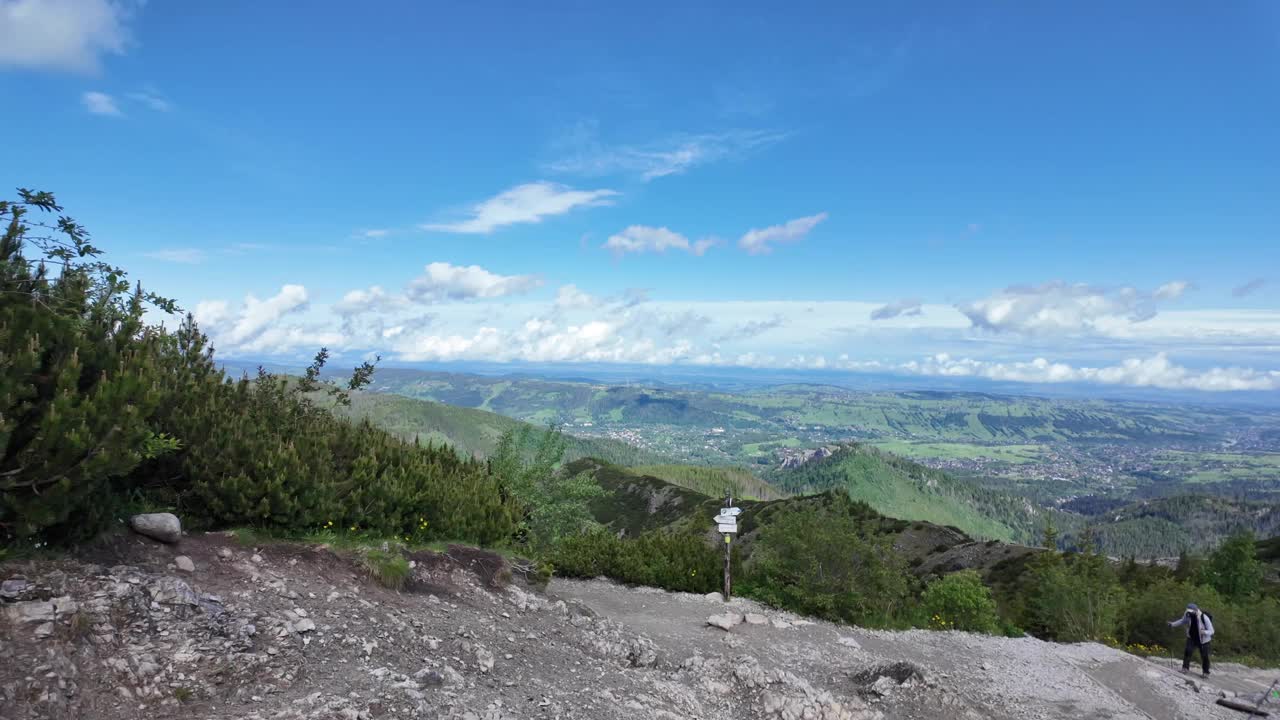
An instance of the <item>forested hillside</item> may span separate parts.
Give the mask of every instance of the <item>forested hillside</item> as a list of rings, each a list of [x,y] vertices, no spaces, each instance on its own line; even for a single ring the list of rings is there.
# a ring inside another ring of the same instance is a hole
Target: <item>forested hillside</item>
[[[1270,503],[1235,500],[1221,497],[1189,495],[1157,499],[1126,504],[1108,509],[1085,519],[1095,532],[1097,545],[1107,554],[1116,557],[1172,557],[1185,550],[1200,551],[1214,547],[1231,535],[1244,531],[1266,538],[1280,534],[1280,506]],[[1071,545],[1078,539],[1079,532],[1068,530],[1063,539]]]

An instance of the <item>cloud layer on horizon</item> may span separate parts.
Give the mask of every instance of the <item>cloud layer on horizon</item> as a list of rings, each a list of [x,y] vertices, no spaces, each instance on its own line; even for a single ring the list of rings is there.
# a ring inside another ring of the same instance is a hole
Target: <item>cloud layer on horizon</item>
[[[378,353],[394,361],[580,362],[838,370],[1035,383],[1079,383],[1203,391],[1280,390],[1280,371],[1240,365],[1236,350],[1258,357],[1280,349],[1280,312],[1160,310],[1161,305],[1186,291],[1173,283],[1146,293],[1127,288],[1106,291],[1063,283],[1000,291],[978,302],[985,322],[973,323],[973,304],[956,307],[909,299],[885,303],[845,301],[655,301],[642,294],[600,297],[571,284],[560,285],[548,299],[514,299],[540,289],[543,279],[532,275],[502,275],[477,266],[430,263],[398,291],[376,286],[350,291],[328,305],[316,306],[303,285],[287,285],[265,301],[250,295],[239,305],[217,300],[197,305],[196,317],[226,356],[309,356],[322,344],[339,353]],[[1030,333],[1013,346],[1001,338],[1007,332]],[[990,298],[1014,304],[1008,312],[995,310]],[[1197,360],[1192,365],[1176,361],[1180,355]],[[1218,338],[1207,349],[1202,338]],[[929,346],[948,350],[922,353]]]

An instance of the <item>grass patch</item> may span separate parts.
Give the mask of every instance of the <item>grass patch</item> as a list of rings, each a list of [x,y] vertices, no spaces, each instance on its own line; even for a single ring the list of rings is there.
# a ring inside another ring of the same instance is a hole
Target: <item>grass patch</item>
[[[410,573],[410,566],[408,560],[397,552],[393,552],[376,549],[370,549],[365,552],[361,560],[362,564],[377,583],[385,587],[397,591],[403,590]]]

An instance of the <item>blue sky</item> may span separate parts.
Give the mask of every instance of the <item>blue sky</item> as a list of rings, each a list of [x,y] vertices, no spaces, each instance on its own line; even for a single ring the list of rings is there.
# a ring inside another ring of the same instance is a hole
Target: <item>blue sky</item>
[[[392,361],[586,361],[823,368],[1213,390],[1280,388],[1280,5],[1263,1],[1222,4],[1142,3],[1084,8],[1077,3],[793,5],[622,3],[314,3],[301,13],[290,4],[0,0],[0,89],[7,142],[2,184],[51,190],[121,266],[192,310],[227,357],[305,358],[324,343],[346,358],[377,351]]]

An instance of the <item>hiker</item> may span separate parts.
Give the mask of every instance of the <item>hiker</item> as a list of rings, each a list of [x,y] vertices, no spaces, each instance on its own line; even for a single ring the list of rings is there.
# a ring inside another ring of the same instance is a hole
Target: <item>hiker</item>
[[[1210,674],[1210,644],[1214,631],[1210,614],[1199,609],[1195,603],[1189,603],[1183,616],[1178,620],[1169,622],[1170,627],[1176,627],[1187,625],[1187,638],[1185,646],[1182,670],[1185,673],[1189,671],[1193,650],[1199,650],[1202,664],[1203,676],[1207,678]]]

